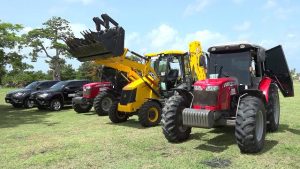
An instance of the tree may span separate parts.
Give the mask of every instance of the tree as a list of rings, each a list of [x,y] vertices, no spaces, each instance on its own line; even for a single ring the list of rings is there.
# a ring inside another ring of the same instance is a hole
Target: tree
[[[61,70],[62,81],[63,80],[69,80],[76,79],[76,72],[74,68],[73,68],[71,64],[66,64],[68,65],[64,65]]]
[[[42,56],[43,53],[49,60],[45,63],[50,63],[50,68],[52,71],[53,80],[61,80],[61,67],[63,62],[64,64],[64,60],[62,57],[70,58],[70,54],[68,53],[66,44],[63,43],[63,40],[74,36],[69,25],[68,21],[59,17],[53,17],[47,21],[43,24],[43,28],[40,28],[32,30],[26,35],[24,36],[26,39],[27,45],[33,49],[30,53],[31,58],[33,61]]]
[[[2,80],[3,76],[7,73],[6,67],[7,65],[11,65],[11,66],[15,72],[19,71],[23,71],[29,68],[33,67],[23,62],[22,63],[22,59],[26,57],[20,54],[19,53],[19,49],[23,48],[22,47],[22,37],[18,36],[17,33],[18,32],[23,29],[23,26],[19,24],[14,24],[3,22],[0,19],[0,84],[2,84]]]
[[[77,73],[75,69],[73,68],[71,64],[66,64],[68,65],[62,64],[61,69],[61,80],[69,80],[76,79],[76,75]],[[53,75],[53,70],[49,70],[48,73],[48,78],[51,77],[52,73]]]
[[[86,79],[94,81],[99,81],[100,74],[99,69],[101,67],[93,62],[83,62],[79,67],[77,73],[77,79]]]

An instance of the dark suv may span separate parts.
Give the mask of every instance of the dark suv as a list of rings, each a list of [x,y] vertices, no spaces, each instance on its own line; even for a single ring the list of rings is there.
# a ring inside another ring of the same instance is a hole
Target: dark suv
[[[65,81],[62,81],[56,84],[47,90],[42,91],[38,91],[34,93],[31,94],[30,98],[37,106],[39,110],[49,108],[50,110],[57,111],[61,110],[61,108],[65,105],[72,105],[72,99],[75,95],[76,92],[81,91],[82,91],[82,86],[85,84],[90,83],[90,81],[84,80],[69,80]]]
[[[38,91],[44,90],[49,88],[58,82],[59,81],[35,81],[26,86],[25,88],[13,91],[8,93],[5,98],[6,103],[9,103],[13,105],[13,107],[18,108],[23,107],[28,108],[32,108],[34,105],[29,99],[31,93]]]

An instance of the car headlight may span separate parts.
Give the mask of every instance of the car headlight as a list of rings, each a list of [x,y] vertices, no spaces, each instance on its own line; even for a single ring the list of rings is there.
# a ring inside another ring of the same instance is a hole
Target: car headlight
[[[42,93],[44,94],[40,94],[39,97],[45,98],[46,97],[50,94],[46,93]]]
[[[194,90],[202,91],[204,89],[200,86],[194,86]]]
[[[20,92],[18,92],[14,94],[15,97],[19,97],[24,95],[26,93]]]
[[[207,86],[206,89],[206,91],[215,91],[219,90],[219,86]]]

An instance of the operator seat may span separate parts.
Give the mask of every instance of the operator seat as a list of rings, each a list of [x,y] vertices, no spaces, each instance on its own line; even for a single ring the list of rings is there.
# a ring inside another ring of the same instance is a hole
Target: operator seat
[[[167,75],[166,78],[167,89],[169,90],[174,87],[179,75],[179,70],[177,69],[171,69]]]

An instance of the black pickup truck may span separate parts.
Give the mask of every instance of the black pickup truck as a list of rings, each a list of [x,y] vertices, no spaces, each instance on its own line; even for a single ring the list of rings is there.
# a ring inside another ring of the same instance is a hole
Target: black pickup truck
[[[8,103],[12,104],[13,107],[18,108],[23,107],[28,108],[32,108],[34,105],[29,99],[31,93],[38,91],[41,91],[49,88],[58,82],[59,81],[35,81],[26,86],[25,88],[13,91],[8,93],[5,98],[6,103]]]
[[[65,105],[72,105],[72,98],[75,97],[75,93],[82,90],[82,86],[85,84],[90,83],[90,81],[84,80],[69,80],[65,81],[61,81],[54,85],[50,88],[48,90],[40,91],[39,91],[32,93],[29,99],[35,103],[40,110],[49,108],[50,110],[57,111],[61,110]]]

